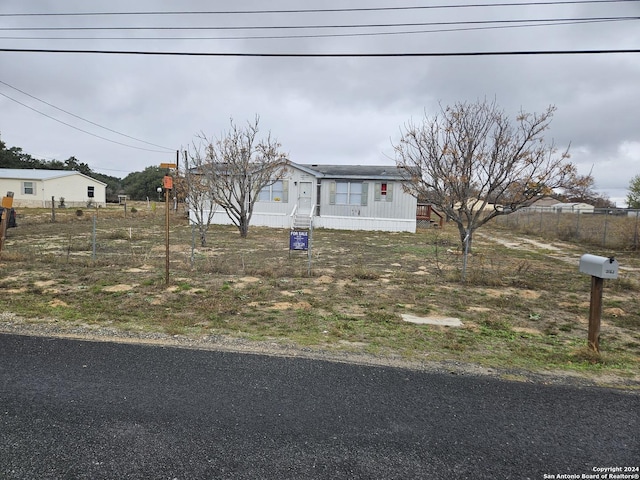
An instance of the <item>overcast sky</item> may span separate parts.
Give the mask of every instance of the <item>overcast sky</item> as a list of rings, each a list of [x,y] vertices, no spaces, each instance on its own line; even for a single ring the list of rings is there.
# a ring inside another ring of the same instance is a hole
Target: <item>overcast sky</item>
[[[402,124],[435,113],[439,105],[493,98],[512,117],[520,111],[541,112],[552,104],[558,108],[546,137],[562,148],[571,143],[571,158],[582,174],[593,173],[597,189],[622,207],[631,176],[640,173],[640,53],[553,55],[340,58],[177,56],[20,52],[0,52],[0,136],[8,147],[17,146],[36,158],[64,160],[73,156],[100,172],[121,178],[150,166],[175,161],[175,152],[191,143],[197,133],[218,137],[228,127],[231,116],[239,124],[260,115],[260,128],[276,137],[293,162],[328,164],[394,164],[392,142],[398,140]],[[355,54],[392,53],[640,49],[640,1],[507,6],[504,1],[384,0],[271,0],[164,1],[6,0],[0,1],[0,49],[53,49],[236,53],[351,53]],[[203,12],[226,11],[374,8],[473,4],[490,3],[504,6],[331,12],[212,14]],[[21,13],[84,13],[201,12],[195,15],[134,15],[14,16]],[[636,17],[632,19],[576,23],[582,18]],[[84,30],[26,30],[38,27],[88,27]],[[250,29],[212,29],[203,27],[255,27]],[[531,20],[527,23],[509,23],[504,20]],[[311,25],[324,28],[285,28]],[[544,20],[563,19],[562,25]],[[128,27],[122,31],[103,28]],[[151,31],[140,27],[163,27]],[[363,28],[353,25],[379,25]]]

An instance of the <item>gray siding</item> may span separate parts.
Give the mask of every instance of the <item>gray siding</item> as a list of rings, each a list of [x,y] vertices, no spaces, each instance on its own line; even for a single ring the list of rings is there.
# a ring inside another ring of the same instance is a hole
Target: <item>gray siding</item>
[[[415,220],[417,202],[415,198],[404,191],[400,182],[386,182],[391,186],[391,201],[386,201],[376,200],[376,181],[365,181],[361,183],[367,184],[366,191],[366,202],[361,202],[361,205],[344,205],[331,203],[331,200],[335,200],[332,193],[333,188],[331,184],[335,184],[335,180],[322,180],[321,185],[321,201],[320,216],[366,217],[388,219],[411,219]]]

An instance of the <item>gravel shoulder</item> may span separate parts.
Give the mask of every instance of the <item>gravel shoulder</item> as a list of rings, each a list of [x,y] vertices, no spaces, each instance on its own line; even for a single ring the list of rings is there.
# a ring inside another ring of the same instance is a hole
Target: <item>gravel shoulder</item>
[[[480,365],[455,361],[414,361],[394,355],[372,355],[367,353],[354,351],[336,351],[325,349],[305,347],[289,343],[256,341],[223,335],[193,337],[189,336],[125,331],[112,328],[40,322],[36,323],[28,321],[13,314],[1,313],[0,318],[0,334],[7,334],[71,339],[80,341],[126,343],[131,344],[154,345],[160,347],[180,348],[296,358],[374,366],[390,367],[453,375],[488,376],[508,381],[530,383],[542,385],[561,385],[586,388],[593,387],[612,388],[634,394],[640,395],[640,378],[625,378],[609,374],[596,376],[572,372],[554,370],[536,371],[528,371],[520,369],[506,369],[488,368]]]

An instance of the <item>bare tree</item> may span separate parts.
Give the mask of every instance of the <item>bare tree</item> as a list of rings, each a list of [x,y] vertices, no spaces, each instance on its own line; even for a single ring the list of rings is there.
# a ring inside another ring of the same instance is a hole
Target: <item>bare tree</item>
[[[417,197],[426,198],[456,223],[465,254],[470,251],[474,231],[498,215],[506,215],[531,204],[542,195],[551,193],[554,189],[566,187],[578,177],[575,166],[568,162],[568,149],[559,154],[553,144],[545,144],[543,136],[550,124],[555,108],[551,106],[542,114],[520,113],[513,123],[495,102],[479,101],[475,103],[457,103],[450,107],[441,107],[439,113],[431,117],[425,115],[421,124],[407,123],[401,131],[401,141],[394,146],[397,166],[402,167],[408,181],[406,188]]]
[[[572,202],[578,202],[590,204],[597,208],[615,208],[615,203],[611,201],[607,195],[599,193],[595,191],[595,180],[592,174],[593,166],[588,175],[575,176],[570,184],[566,187],[560,196],[563,201]]]
[[[266,137],[258,141],[259,125],[259,116],[256,115],[254,122],[248,122],[244,128],[236,125],[231,118],[230,129],[219,137],[209,139],[202,134],[198,135],[205,152],[203,154],[199,148],[190,155],[193,159],[204,158],[198,172],[206,178],[205,184],[210,186],[211,197],[214,203],[224,209],[234,225],[238,228],[241,237],[246,238],[255,203],[259,197],[260,190],[274,183],[284,175],[288,161],[287,155],[280,151],[281,144],[268,133]]]
[[[181,170],[181,174],[175,181],[177,189],[182,197],[184,197],[189,213],[190,220],[193,221],[197,228],[201,246],[205,247],[207,243],[207,234],[211,223],[215,214],[217,206],[214,201],[212,191],[213,189],[210,182],[210,176],[201,174],[207,168],[207,162],[206,157],[202,155],[203,146],[194,144],[187,153],[185,152],[183,167]]]

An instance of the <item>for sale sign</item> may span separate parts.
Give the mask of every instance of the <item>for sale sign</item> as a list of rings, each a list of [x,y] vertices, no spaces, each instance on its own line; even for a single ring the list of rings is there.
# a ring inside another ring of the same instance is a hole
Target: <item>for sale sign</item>
[[[309,231],[300,231],[294,230],[290,232],[290,250],[308,250],[308,245],[309,235],[308,237]]]

